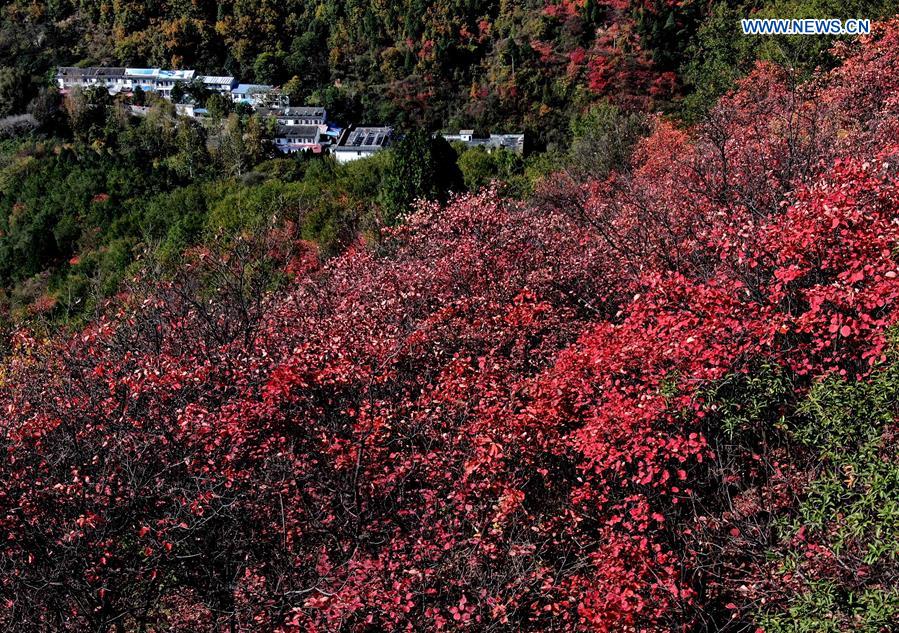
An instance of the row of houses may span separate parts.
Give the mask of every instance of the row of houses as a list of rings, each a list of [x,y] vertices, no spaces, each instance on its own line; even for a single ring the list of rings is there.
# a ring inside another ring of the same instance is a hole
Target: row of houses
[[[333,125],[328,122],[326,108],[315,106],[289,106],[286,98],[277,87],[259,84],[240,84],[234,77],[199,75],[193,70],[167,70],[155,68],[97,67],[60,67],[57,71],[57,83],[62,92],[75,88],[105,87],[111,94],[129,94],[139,89],[171,99],[173,89],[178,83],[187,84],[199,83],[210,92],[229,96],[234,103],[247,103],[260,115],[275,121],[274,145],[281,153],[310,152],[317,153],[330,152],[340,164],[369,157],[389,146],[393,138],[393,129],[388,126],[357,126],[345,129]],[[457,134],[442,135],[447,141],[461,143],[471,147],[484,147],[488,152],[500,149],[520,153],[524,152],[524,134],[491,134],[481,138],[471,130],[462,130]],[[176,104],[179,114],[192,117],[203,116],[205,110],[192,104]]]
[[[385,126],[360,126],[345,130],[330,126],[326,121],[324,112],[322,109],[320,122],[294,118],[298,113],[309,112],[315,108],[291,108],[295,113],[286,118],[283,113],[276,115],[278,122],[274,139],[276,148],[285,153],[308,151],[320,153],[327,149],[340,164],[369,157],[389,146],[393,139],[393,128]],[[524,151],[524,134],[490,134],[484,137],[478,137],[471,131],[462,130],[459,134],[446,134],[440,135],[448,141],[460,143],[468,147],[483,147],[488,153],[500,149],[520,154]]]
[[[193,70],[169,70],[156,68],[102,67],[58,67],[56,76],[58,87],[62,92],[77,87],[83,88],[104,87],[112,94],[130,93],[139,88],[145,92],[155,93],[170,100],[176,83],[189,84],[197,82],[211,92],[221,94],[231,98],[234,103],[245,103],[253,107],[286,104],[286,97],[274,86],[259,84],[241,84],[232,76],[199,75]]]

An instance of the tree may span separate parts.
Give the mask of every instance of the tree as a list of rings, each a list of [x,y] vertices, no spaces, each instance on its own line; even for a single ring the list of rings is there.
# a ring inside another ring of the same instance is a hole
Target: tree
[[[739,21],[742,15],[741,10],[722,4],[714,7],[704,23],[700,26],[695,39],[688,50],[688,54],[681,73],[691,90],[682,103],[686,118],[691,121],[697,121],[713,106],[718,97],[733,86],[736,80],[748,72],[754,62],[759,43],[757,38],[743,36],[739,29]]]
[[[213,93],[205,100],[205,107],[213,121],[221,121],[233,110],[233,104],[230,99],[218,93]]]
[[[499,176],[499,170],[493,155],[489,153],[482,147],[465,149],[459,156],[458,166],[463,175],[465,186],[470,191],[476,191],[484,187]]]
[[[146,102],[146,95],[144,91],[140,86],[136,86],[133,90],[132,95],[132,103],[137,106],[144,106]]]
[[[187,93],[183,84],[184,82],[176,81],[173,86],[171,92],[171,98],[174,103],[183,103],[185,97]]]
[[[463,177],[456,164],[456,153],[443,138],[434,139],[420,130],[405,135],[390,149],[391,160],[382,182],[380,200],[383,206],[384,220],[388,225],[395,224],[415,200],[422,198],[444,197],[452,190],[460,190],[463,185]]]
[[[217,158],[228,173],[234,176],[242,176],[251,168],[272,154],[272,149],[270,133],[260,118],[254,115],[243,118],[232,112],[227,118],[218,141]]]
[[[76,88],[69,92],[63,102],[64,109],[67,115],[69,125],[75,137],[83,142],[90,142],[102,136],[102,129],[105,124],[108,111],[111,101],[108,91],[103,87],[82,89]]]
[[[282,86],[282,91],[288,97],[290,105],[298,105],[303,102],[303,98],[306,92],[299,77],[295,75]]]
[[[578,178],[603,178],[614,170],[620,170],[626,166],[634,146],[641,137],[645,136],[647,129],[644,117],[638,113],[625,113],[607,102],[601,102],[582,114],[572,118],[570,125],[571,142],[568,151],[568,165]]]
[[[19,68],[13,67],[2,67],[0,71],[0,116],[7,116],[23,113],[29,98],[29,86],[27,74]]]
[[[282,80],[283,74],[283,54],[267,52],[262,52],[256,59],[253,66],[256,81],[261,84],[278,84]]]
[[[177,174],[186,179],[194,180],[209,165],[209,156],[206,145],[206,131],[200,124],[190,120],[180,120],[178,126],[175,141],[177,152],[169,158],[169,163]]]
[[[191,82],[183,86],[184,93],[196,104],[204,104],[213,94],[211,90],[198,78],[194,78]]]
[[[54,88],[44,88],[38,91],[38,95],[28,104],[28,111],[35,119],[40,126],[46,128],[52,128],[58,121],[59,114],[61,110],[61,97],[58,91]]]

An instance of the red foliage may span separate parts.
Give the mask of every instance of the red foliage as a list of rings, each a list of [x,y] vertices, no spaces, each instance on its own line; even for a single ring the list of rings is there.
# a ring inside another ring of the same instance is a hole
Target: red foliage
[[[129,628],[311,631],[485,629],[695,630],[700,614],[711,629],[732,621],[736,599],[708,558],[712,530],[740,540],[712,493],[717,455],[701,386],[765,359],[797,374],[797,384],[828,371],[862,374],[882,355],[884,328],[896,321],[899,196],[895,162],[897,26],[890,26],[818,83],[794,91],[772,68],[762,67],[690,134],[662,122],[638,150],[630,170],[572,192],[570,183],[547,184],[543,205],[502,201],[493,191],[423,208],[373,250],[359,247],[321,268],[308,250],[269,246],[262,250],[299,277],[288,291],[265,298],[241,292],[251,261],[194,252],[189,275],[130,298],[120,312],[64,342],[46,343],[20,333],[0,386],[3,455],[0,464],[0,596],[8,607],[0,616],[4,628],[67,630]],[[215,279],[219,298],[211,303],[198,279]]]
[[[650,109],[653,99],[671,98],[675,81],[672,73],[660,73],[654,66],[650,56],[641,46],[633,24],[624,20],[615,22],[598,33],[587,56],[585,71],[587,86],[594,94],[605,97],[615,103],[625,107],[641,109]]]

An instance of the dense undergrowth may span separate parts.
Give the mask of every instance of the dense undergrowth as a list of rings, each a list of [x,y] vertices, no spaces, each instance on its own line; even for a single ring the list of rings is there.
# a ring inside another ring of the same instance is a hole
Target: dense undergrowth
[[[0,463],[0,622],[9,629],[58,631],[335,630],[860,631],[889,631],[899,613],[897,586],[896,336],[899,125],[899,27],[892,22],[864,41],[837,49],[841,65],[800,85],[764,63],[690,132],[659,119],[626,167],[582,186],[563,174],[543,182],[532,201],[509,199],[490,189],[422,207],[372,245],[357,243],[327,262],[289,221],[190,249],[177,272],[161,276],[148,266],[134,275],[104,315],[73,336],[50,340],[20,329],[0,382],[3,457]]]

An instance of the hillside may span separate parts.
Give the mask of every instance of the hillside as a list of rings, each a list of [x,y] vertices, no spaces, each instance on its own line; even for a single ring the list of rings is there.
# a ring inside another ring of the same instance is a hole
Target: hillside
[[[331,259],[290,224],[260,224],[189,249],[171,275],[150,267],[134,271],[101,316],[76,333],[49,338],[19,328],[0,379],[0,532],[0,622],[5,629],[27,631],[890,631],[899,619],[899,464],[896,453],[899,196],[899,23],[890,21],[869,37],[834,48],[835,66],[804,81],[762,61],[694,127],[652,116],[649,135],[608,175],[580,180],[568,172],[540,179],[527,199],[512,198],[493,188],[426,203],[369,243],[351,240]]]
[[[878,18],[890,16],[896,7],[888,0],[748,0],[744,2],[717,2],[654,0],[445,0],[434,4],[416,1],[366,3],[355,0],[237,0],[178,2],[109,2],[105,0],[11,0],[0,10],[0,116],[23,110],[59,65],[89,64],[197,68],[202,72],[232,74],[247,82],[284,84],[297,105],[310,100],[348,120],[455,129],[472,127],[527,129],[542,145],[564,143],[568,118],[606,97],[619,106],[649,110],[680,108],[680,98],[688,95],[687,111],[691,116],[704,111],[733,81],[747,73],[758,56],[805,71],[834,62],[825,52],[833,38],[744,38],[737,31],[740,16]]]

